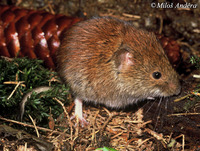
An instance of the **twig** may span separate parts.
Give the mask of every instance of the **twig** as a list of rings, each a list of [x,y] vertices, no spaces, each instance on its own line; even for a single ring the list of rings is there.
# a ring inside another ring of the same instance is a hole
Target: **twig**
[[[73,125],[70,119],[68,112],[67,112],[65,107],[63,103],[59,100],[56,98],[52,98],[55,100],[61,105],[64,111],[64,112],[66,115],[68,119],[71,131],[70,129],[71,133],[70,132],[71,137],[71,140],[74,140],[72,139],[73,137],[73,130],[72,125]]]
[[[123,134],[125,132],[123,131],[111,137],[111,141],[112,140],[117,137]]]
[[[160,23],[159,34],[161,34],[163,29],[163,17],[161,15],[157,15],[158,19],[159,17]]]
[[[126,14],[128,13],[123,13],[122,15],[126,17],[135,18],[136,19],[140,19],[142,17],[138,15]]]
[[[165,144],[167,144],[166,140],[163,138],[163,134],[161,133],[162,134],[158,134],[157,132],[150,130],[152,129],[146,128],[145,128],[144,132],[146,132],[153,136],[158,140],[162,140]]]
[[[178,114],[173,114],[167,115],[168,117],[177,116],[181,116],[194,115],[200,115],[200,113],[176,113]]]
[[[31,125],[17,121],[9,119],[4,118],[1,116],[0,115],[0,119],[5,121],[17,124],[21,125],[25,127],[27,127],[36,128],[32,125]],[[51,130],[46,128],[36,126],[37,128],[37,129],[49,132],[51,132],[59,134],[63,134],[64,133],[55,130]]]
[[[51,13],[55,15],[55,12],[53,8],[52,7],[51,3],[48,1],[48,6],[50,10]]]
[[[189,97],[193,94],[188,94],[184,96],[174,100],[174,102],[178,102],[187,98],[188,97]]]
[[[27,141],[25,144],[25,151],[27,151]]]
[[[96,126],[95,128],[95,123],[97,116],[98,115],[100,110],[98,110],[95,114],[94,119],[92,123],[93,127],[92,132],[92,142],[94,142],[94,140],[96,137],[95,138],[96,133],[95,130]]]
[[[148,124],[153,122],[151,121],[153,120],[151,120],[141,123],[141,127],[143,127]]]
[[[191,93],[184,96],[180,98],[174,100],[174,102],[177,102],[183,100],[188,97],[192,96],[193,95],[198,95],[199,97],[200,94],[197,92],[200,91],[200,89],[198,89],[196,90],[191,92]]]
[[[35,122],[31,116],[29,114],[29,117],[31,120],[33,124],[36,131],[37,136],[39,139],[40,136],[36,125]]]
[[[5,84],[16,84],[16,85],[20,82],[18,81],[6,81],[2,83]],[[22,86],[25,87],[26,87],[26,85],[21,83]],[[23,82],[24,82],[24,81],[23,80]]]
[[[6,61],[10,62],[14,60],[15,59],[3,56],[0,56],[0,60],[2,58]]]
[[[190,93],[196,96],[200,96],[200,93],[196,92],[192,92]]]
[[[183,134],[180,135],[174,138],[175,140],[181,137],[183,138],[182,141],[182,151],[184,151],[185,141],[185,135]]]
[[[21,83],[24,83],[24,81],[19,81],[12,92],[11,93],[7,99],[8,100],[11,98],[14,93]]]
[[[111,114],[104,106],[104,110],[108,113],[109,117],[108,118],[104,124],[104,125],[99,129],[104,130],[109,121],[112,119],[113,115],[114,114]]]
[[[200,75],[195,74],[194,73],[193,78],[200,78]]]
[[[183,136],[182,142],[182,146],[183,150],[184,151],[185,141],[185,135],[183,133],[182,137]]]
[[[153,138],[153,137],[149,138],[148,138],[143,141],[140,143],[138,143],[138,147],[139,147],[146,142]]]

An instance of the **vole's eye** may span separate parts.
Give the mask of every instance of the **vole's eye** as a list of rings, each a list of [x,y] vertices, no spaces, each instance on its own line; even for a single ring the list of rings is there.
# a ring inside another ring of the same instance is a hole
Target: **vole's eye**
[[[153,76],[154,79],[158,79],[162,76],[160,72],[153,72],[152,76]]]

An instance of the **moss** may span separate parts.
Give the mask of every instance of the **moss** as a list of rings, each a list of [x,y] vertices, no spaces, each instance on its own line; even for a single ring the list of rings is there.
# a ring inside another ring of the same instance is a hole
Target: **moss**
[[[31,60],[26,58],[17,58],[10,61],[4,58],[0,58],[0,109],[1,107],[0,114],[1,116],[12,119],[17,120],[19,116],[20,103],[22,100],[23,96],[29,92],[34,88],[41,86],[50,86],[53,88],[45,92],[38,93],[32,93],[31,97],[27,100],[24,117],[24,121],[30,121],[28,114],[30,114],[37,122],[41,123],[47,120],[49,115],[52,114],[55,119],[63,112],[61,105],[56,102],[53,98],[57,98],[65,104],[69,103],[69,100],[67,100],[67,95],[69,95],[69,88],[62,84],[59,79],[56,72],[48,70],[47,68],[43,67],[43,61],[34,59]],[[21,81],[20,85],[16,87],[17,83]],[[55,78],[57,80],[51,80]]]

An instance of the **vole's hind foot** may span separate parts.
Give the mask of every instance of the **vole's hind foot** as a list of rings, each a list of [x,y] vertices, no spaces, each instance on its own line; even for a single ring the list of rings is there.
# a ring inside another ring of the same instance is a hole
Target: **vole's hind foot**
[[[78,117],[78,115],[74,115],[70,117],[70,120],[76,119],[76,123],[75,126],[78,127],[76,126],[80,123],[82,127],[87,127],[89,125],[89,121],[88,123],[87,120],[83,117]]]
[[[69,119],[73,119],[76,118],[77,120],[76,127],[77,125],[80,121],[81,126],[84,127],[88,125],[89,124],[85,119],[83,116],[82,105],[82,100],[78,98],[76,98],[74,102],[75,102],[75,112],[74,116],[73,116]]]

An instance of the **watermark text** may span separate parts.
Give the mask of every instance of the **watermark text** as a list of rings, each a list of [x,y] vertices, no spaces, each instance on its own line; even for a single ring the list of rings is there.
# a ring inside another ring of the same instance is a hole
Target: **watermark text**
[[[196,9],[198,6],[198,4],[191,3],[187,3],[181,4],[183,3],[179,3],[173,4],[175,3],[170,3],[166,2],[158,3],[153,2],[152,4],[151,2],[151,7],[154,8],[164,8],[168,9],[173,8],[179,8],[192,9]]]

